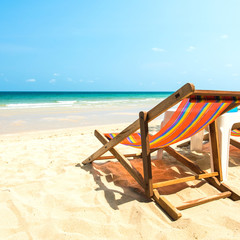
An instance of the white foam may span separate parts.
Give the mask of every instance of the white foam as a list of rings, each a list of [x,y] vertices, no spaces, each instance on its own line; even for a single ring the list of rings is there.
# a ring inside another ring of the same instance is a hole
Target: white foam
[[[78,102],[76,101],[57,101],[57,103],[64,104],[70,104],[70,105]]]
[[[60,102],[52,103],[26,103],[10,104],[5,105],[7,106],[1,107],[0,108],[1,109],[15,109],[32,108],[43,108],[54,107],[69,106],[73,105],[76,101],[58,101]]]
[[[152,98],[140,99],[134,98],[136,99],[120,99],[110,100],[106,99],[96,100],[90,100],[78,101],[74,100],[68,101],[60,101],[44,103],[25,103],[9,104],[0,106],[0,109],[17,109],[36,108],[41,108],[62,107],[68,107],[88,109],[94,108],[98,108],[119,107],[136,107],[140,105],[140,104],[153,105],[158,103],[162,101],[164,98]]]

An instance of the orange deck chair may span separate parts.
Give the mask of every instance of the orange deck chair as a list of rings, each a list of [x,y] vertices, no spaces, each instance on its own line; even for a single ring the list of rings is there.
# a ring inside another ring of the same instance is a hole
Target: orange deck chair
[[[234,192],[227,186],[221,182],[222,178],[221,165],[218,144],[218,139],[215,121],[217,117],[235,107],[240,105],[240,92],[222,91],[212,91],[196,90],[193,84],[188,83],[147,112],[140,112],[137,120],[119,133],[110,133],[102,134],[95,129],[95,135],[103,145],[103,146],[84,161],[83,164],[87,164],[99,159],[106,159],[103,154],[110,151],[113,156],[112,158],[116,158],[138,183],[144,190],[147,197],[155,201],[175,220],[181,217],[181,210],[221,198],[229,197],[233,200],[239,200],[240,196]],[[205,128],[207,125],[210,129],[211,145],[213,160],[213,171],[209,173],[203,170],[193,162],[170,147],[173,144],[190,137]],[[219,193],[213,196],[189,201],[179,206],[174,206],[163,196],[159,194],[158,188],[175,184],[196,180],[203,179],[220,191]],[[152,152],[159,149],[163,149],[195,173],[191,176],[155,183],[152,180],[151,158],[150,156]],[[150,135],[148,131],[148,123],[178,103],[180,104],[168,123],[155,135]],[[140,155],[143,161],[143,176],[133,167],[127,157],[139,157],[139,154],[124,155],[114,148],[119,143],[136,148],[140,148],[142,152]],[[135,132],[140,128],[140,133]]]
[[[236,125],[235,123],[235,127],[237,125],[237,128],[232,130],[231,132],[231,136],[238,137],[240,137],[240,123],[237,123]],[[236,147],[240,149],[240,142],[235,140],[236,139],[230,138],[230,144],[231,144]]]

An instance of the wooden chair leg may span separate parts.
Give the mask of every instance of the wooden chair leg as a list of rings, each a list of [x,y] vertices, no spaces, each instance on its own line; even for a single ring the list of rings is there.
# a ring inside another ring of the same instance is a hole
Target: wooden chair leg
[[[218,181],[222,181],[223,177],[222,178],[222,173],[221,158],[219,148],[219,142],[217,124],[215,120],[214,122],[209,125],[209,132],[211,144],[212,162],[213,169],[212,170],[219,173],[218,179],[220,180]]]
[[[113,147],[109,150],[122,165],[129,173],[139,184],[141,187],[145,188],[144,185],[145,187],[144,181],[141,174],[135,169],[124,155],[123,155]],[[106,144],[108,141],[108,139],[102,134],[99,131],[95,130],[95,135],[99,140],[102,144]]]
[[[140,125],[141,137],[142,149],[143,167],[144,173],[145,193],[147,197],[151,198],[153,195],[152,176],[151,161],[149,139],[148,124],[147,117],[147,113],[145,112],[141,112],[139,113]]]
[[[174,220],[180,219],[179,218],[183,215],[177,210],[178,209],[174,207],[165,197],[160,195],[158,191],[155,188],[153,191],[153,198],[160,207]]]

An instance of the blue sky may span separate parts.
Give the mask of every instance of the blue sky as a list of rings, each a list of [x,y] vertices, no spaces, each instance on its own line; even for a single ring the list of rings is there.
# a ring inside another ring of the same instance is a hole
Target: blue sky
[[[3,91],[125,91],[158,91],[175,90],[187,82],[193,82],[198,89],[205,89],[240,90],[240,11],[240,0],[174,0],[170,1],[116,0],[86,1],[78,0],[48,0],[36,1],[24,0],[18,1],[1,1],[0,16],[0,87]]]

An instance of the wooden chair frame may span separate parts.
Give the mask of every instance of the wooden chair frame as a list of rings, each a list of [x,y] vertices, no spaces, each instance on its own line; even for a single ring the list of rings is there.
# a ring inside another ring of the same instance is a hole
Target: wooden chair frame
[[[216,126],[216,122],[210,123],[210,133],[214,172],[208,173],[201,169],[192,161],[179,153],[169,146],[163,148],[164,150],[190,169],[196,174],[192,176],[156,183],[152,183],[151,153],[157,149],[150,150],[149,140],[148,123],[173,106],[191,95],[210,96],[235,96],[240,97],[240,92],[220,91],[212,91],[196,90],[193,84],[188,83],[147,112],[140,112],[137,120],[126,128],[123,131],[110,141],[102,134],[97,130],[95,130],[95,135],[103,145],[102,147],[85,160],[84,159],[83,164],[91,163],[95,160],[108,159],[116,158],[122,165],[144,190],[147,197],[154,200],[158,204],[167,212],[172,219],[176,220],[182,216],[180,210],[199,205],[211,201],[228,197],[234,200],[239,200],[240,196],[229,188],[229,187],[221,182],[222,178],[221,163],[219,152],[218,141]],[[213,196],[203,198],[190,201],[182,205],[176,207],[171,204],[164,196],[160,195],[157,189],[161,187],[184,182],[203,179],[221,192]],[[127,137],[138,130],[140,128],[142,147],[142,153],[138,155],[136,154],[131,154],[123,155],[114,147],[121,142]],[[143,176],[133,167],[127,157],[141,157],[143,160]],[[113,156],[102,157],[101,156],[109,150]],[[225,110],[227,111],[237,106],[237,104],[233,103]]]

